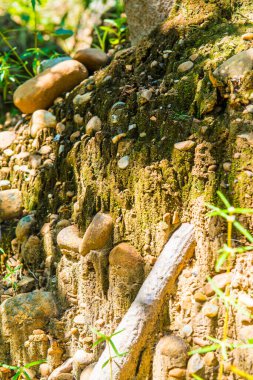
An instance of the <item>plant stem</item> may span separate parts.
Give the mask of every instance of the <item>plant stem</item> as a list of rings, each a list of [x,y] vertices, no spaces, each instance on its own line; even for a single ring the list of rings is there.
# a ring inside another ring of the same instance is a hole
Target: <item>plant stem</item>
[[[0,30],[0,36],[6,45],[10,48],[17,59],[27,73],[30,77],[33,77],[32,73],[30,72],[18,54],[9,42],[8,40]]]
[[[226,341],[228,336],[229,322],[229,306],[226,306],[223,329],[223,341]],[[227,244],[229,248],[232,248],[232,231],[233,223],[232,221],[228,221],[227,240]],[[220,363],[218,376],[218,380],[222,380],[223,379],[224,365],[224,359],[221,353],[221,359]],[[230,286],[229,283],[226,287],[225,292],[225,296],[228,297],[230,296]],[[231,269],[231,257],[229,257],[228,260],[227,269],[227,273],[230,273]],[[232,213],[228,215],[232,216]]]

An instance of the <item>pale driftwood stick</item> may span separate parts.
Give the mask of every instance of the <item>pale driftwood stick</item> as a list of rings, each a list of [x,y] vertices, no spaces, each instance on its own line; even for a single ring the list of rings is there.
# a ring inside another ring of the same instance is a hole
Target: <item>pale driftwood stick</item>
[[[174,283],[185,265],[193,255],[195,246],[194,229],[193,225],[185,223],[174,233],[165,246],[152,270],[142,286],[135,300],[124,317],[116,331],[124,330],[112,339],[119,352],[127,352],[126,356],[116,359],[119,367],[113,362],[113,380],[127,380],[134,379],[140,353],[142,352],[150,335],[154,333],[154,329],[165,300],[166,296],[172,292]],[[102,369],[102,366],[109,358],[107,349],[102,354],[92,373],[90,380],[110,380],[110,370],[109,365]]]

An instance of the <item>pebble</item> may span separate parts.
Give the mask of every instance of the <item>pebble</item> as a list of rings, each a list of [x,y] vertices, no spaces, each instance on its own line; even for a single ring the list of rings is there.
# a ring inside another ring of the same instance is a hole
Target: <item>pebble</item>
[[[153,93],[151,89],[147,89],[143,90],[139,95],[141,105],[142,104],[143,104],[150,101],[152,97]]]
[[[243,113],[253,113],[253,104],[251,104],[247,106],[246,107]]]
[[[129,166],[130,160],[129,156],[125,156],[121,158],[118,162],[118,167],[121,169],[125,169]]]
[[[86,126],[86,133],[90,136],[101,130],[102,126],[102,122],[100,118],[96,116],[93,116],[88,122]]]
[[[16,236],[19,241],[22,241],[28,237],[31,231],[31,230],[35,223],[35,219],[33,215],[27,215],[20,219],[16,227],[15,234],[16,232]]]
[[[230,172],[231,170],[232,163],[230,162],[227,162],[223,163],[223,168],[226,172]]]
[[[119,142],[122,138],[126,137],[126,133],[123,133],[119,134],[113,137],[112,140],[113,144],[115,144]]]
[[[212,279],[215,284],[219,289],[224,290],[226,286],[227,285],[231,283],[233,275],[232,273],[222,273],[213,277],[213,279]],[[205,293],[208,297],[214,295],[215,293],[215,292],[212,287],[211,283],[207,283],[204,289]]]
[[[57,123],[56,126],[56,131],[58,134],[62,134],[66,128],[65,123],[64,125],[61,121],[60,123]]]
[[[209,352],[207,353],[206,353],[204,357],[204,361],[207,366],[212,367],[216,366],[218,362],[214,352]]]
[[[92,363],[93,359],[93,354],[85,352],[84,350],[80,349],[81,350],[77,350],[73,356],[73,363],[75,363],[77,364],[79,368],[83,368]]]
[[[109,255],[109,264],[112,266],[120,266],[126,268],[136,268],[137,266],[141,266],[143,265],[143,261],[142,257],[138,252],[132,245],[125,243],[121,243],[119,244],[113,248]]]
[[[70,135],[70,142],[72,142],[72,143],[76,141],[80,136],[81,135],[80,131],[77,131],[75,132]]]
[[[203,293],[199,291],[198,291],[194,293],[194,297],[195,301],[200,302],[205,302],[207,300],[207,296]]]
[[[44,110],[49,108],[57,97],[63,93],[71,90],[83,80],[87,78],[88,72],[86,68],[80,62],[73,60],[66,60],[68,61],[61,62],[30,79],[18,87],[14,94],[14,103],[23,113],[28,114],[38,110]]]
[[[191,356],[188,362],[187,369],[187,370],[190,375],[198,373],[198,372],[204,368],[204,362],[201,356],[198,353]]]
[[[251,32],[247,33],[246,33],[242,35],[242,39],[248,41],[249,41],[253,40],[253,33]]]
[[[103,67],[108,63],[109,59],[109,58],[106,53],[98,49],[94,48],[88,48],[86,49],[78,50],[74,55],[74,59],[84,64],[87,69],[91,71],[96,71]]]
[[[40,154],[42,155],[46,155],[50,154],[52,150],[51,146],[47,145],[45,145],[41,147],[39,151]]]
[[[16,136],[15,132],[9,131],[2,131],[4,132],[0,132],[0,152],[1,150],[3,151],[9,147],[14,141],[16,137]]]
[[[85,325],[87,322],[85,317],[81,314],[80,314],[76,316],[75,317],[73,321],[75,324],[81,325]]]
[[[192,61],[187,61],[183,63],[178,66],[178,71],[181,73],[191,70],[193,68],[194,64]]]
[[[81,244],[80,245],[79,250],[80,254],[84,256],[92,250],[96,250],[101,249],[110,241],[112,233],[113,227],[113,221],[110,215],[104,213],[98,212],[95,216],[87,229],[85,233]]]
[[[79,251],[79,247],[82,242],[82,240],[79,236],[79,231],[77,226],[75,225],[71,225],[64,228],[62,228],[67,223],[67,222],[61,223],[61,230],[58,234],[57,237],[57,243],[61,251],[64,255],[76,257]]]
[[[128,126],[128,131],[130,131],[137,128],[137,125],[136,124],[132,124]]]
[[[88,92],[82,95],[79,95],[79,94],[75,96],[75,98],[73,100],[73,104],[76,106],[80,106],[84,104],[89,102],[91,99],[93,93],[92,92]]]
[[[0,180],[0,190],[5,190],[10,188],[11,186],[11,184],[9,180]]]
[[[199,55],[196,53],[193,54],[189,57],[192,62],[194,62],[196,59],[197,61],[197,59]]]
[[[191,149],[195,144],[195,142],[191,140],[188,140],[180,142],[174,144],[174,148],[181,151],[187,151]]]
[[[45,128],[55,128],[56,126],[56,118],[51,112],[44,110],[38,110],[33,113],[30,124],[31,124],[30,131],[31,137],[35,138],[39,132]]]
[[[192,335],[193,331],[193,330],[192,326],[188,324],[189,325],[185,325],[182,330],[182,333],[184,337],[188,337]]]
[[[253,132],[249,132],[251,133],[246,133],[238,135],[236,136],[239,138],[247,140],[248,143],[252,146],[253,146]]]
[[[241,303],[250,309],[253,309],[253,298],[248,295],[249,294],[244,293],[240,293],[238,297],[239,302]]]
[[[4,190],[0,191],[0,219],[3,220],[8,220],[16,218],[21,216],[23,208],[22,207],[22,196],[21,192],[17,189],[11,189],[9,190]]]
[[[74,117],[74,122],[79,125],[82,125],[83,123],[83,117],[80,116],[80,114],[75,114]]]
[[[204,315],[210,318],[213,318],[217,316],[218,314],[219,309],[218,306],[212,303],[206,303],[203,307],[202,311]]]
[[[186,370],[182,368],[175,368],[169,371],[169,376],[171,376],[174,380],[174,378],[177,379],[181,379],[181,380],[185,378],[186,374]]]

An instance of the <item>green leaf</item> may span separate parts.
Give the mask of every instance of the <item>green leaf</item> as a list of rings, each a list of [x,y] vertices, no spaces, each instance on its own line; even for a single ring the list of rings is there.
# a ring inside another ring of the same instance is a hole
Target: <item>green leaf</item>
[[[111,360],[111,358],[110,358],[105,362],[103,363],[102,368],[106,367],[106,366]]]
[[[104,340],[108,340],[109,337],[101,332],[101,331],[96,330],[95,328],[90,326],[90,329],[93,333],[102,338],[104,338]]]
[[[117,349],[115,345],[111,339],[110,338],[109,343],[112,347],[113,349],[113,350],[117,356],[120,356],[120,354]]]
[[[207,346],[194,350],[193,350],[189,352],[188,351],[188,355],[193,355],[197,353],[202,354],[209,352],[215,351],[221,346],[218,344],[215,344]]]
[[[231,206],[228,200],[227,199],[221,191],[217,191],[217,193],[220,198],[227,208],[230,208]]]
[[[192,374],[192,377],[197,380],[205,380],[203,378],[198,375],[194,374]]]
[[[250,243],[253,243],[253,237],[248,230],[243,227],[238,221],[234,221],[233,223],[234,227],[246,237]]]
[[[126,329],[122,329],[122,330],[116,332],[111,335],[111,337],[113,337],[119,334],[125,330]]]
[[[24,368],[30,368],[34,366],[40,365],[41,364],[47,362],[47,360],[43,359],[45,360],[42,360],[31,362],[25,365]]]
[[[57,37],[58,38],[66,39],[70,37],[74,34],[72,30],[67,29],[63,28],[60,28],[56,30],[53,34],[53,36]]]
[[[107,340],[105,338],[101,338],[97,340],[97,342],[96,340],[92,346],[93,347],[94,347],[104,342],[105,341]]]
[[[221,268],[226,261],[229,256],[229,252],[227,252],[225,251],[224,253],[220,255],[220,256],[217,260],[215,266],[216,273],[217,272],[219,272]]]

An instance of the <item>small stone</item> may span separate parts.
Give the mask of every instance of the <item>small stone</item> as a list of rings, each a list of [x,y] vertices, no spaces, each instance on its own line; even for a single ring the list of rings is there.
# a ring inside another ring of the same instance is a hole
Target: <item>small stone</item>
[[[65,130],[66,128],[65,124],[64,124],[60,122],[61,123],[57,123],[56,126],[56,131],[58,134],[62,134]]]
[[[33,215],[27,215],[19,220],[19,221],[16,228],[16,236],[19,241],[23,241],[25,239],[29,236],[31,230],[35,223],[35,219]]]
[[[95,48],[88,48],[86,49],[78,50],[75,54],[73,58],[78,61],[85,65],[89,71],[96,71],[103,67],[108,63],[109,59],[107,55],[107,54],[100,50]]]
[[[223,168],[226,172],[230,172],[231,170],[232,163],[230,162],[227,162],[223,163]]]
[[[253,33],[251,32],[247,33],[246,33],[242,35],[242,39],[248,41],[249,41],[253,40]]]
[[[142,104],[143,104],[150,101],[152,97],[153,93],[152,90],[148,89],[143,90],[139,95],[141,105]]]
[[[248,295],[249,294],[244,293],[240,293],[238,297],[239,302],[246,306],[247,308],[252,309],[253,309],[253,298]]]
[[[121,158],[118,162],[118,167],[121,169],[125,169],[129,166],[130,160],[129,156],[125,156]]]
[[[186,370],[182,368],[175,368],[169,371],[169,376],[170,376],[177,379],[184,379],[186,375]]]
[[[30,131],[32,137],[35,138],[41,130],[45,129],[46,128],[55,128],[56,126],[56,118],[51,112],[44,110],[38,110],[33,113],[31,120],[31,124]]]
[[[187,370],[190,375],[195,374],[196,374],[204,368],[204,362],[201,356],[197,353],[197,354],[192,355],[188,361]]]
[[[238,338],[243,342],[248,343],[248,340],[253,338],[253,325],[247,325],[249,326],[245,326],[241,327],[238,333]]]
[[[58,380],[60,375],[63,374],[70,373],[72,371],[73,367],[73,359],[71,358],[69,359],[68,359],[62,364],[53,371],[49,377],[48,380]]]
[[[204,359],[205,364],[210,367],[214,367],[216,366],[218,362],[216,357],[214,353],[215,352],[209,352],[205,354]]]
[[[74,122],[78,125],[82,125],[83,123],[83,117],[80,116],[80,114],[75,114],[74,117]]]
[[[203,293],[199,291],[198,291],[194,293],[194,297],[195,301],[200,302],[205,302],[207,300],[207,296]]]
[[[10,188],[11,186],[11,184],[9,180],[0,180],[0,190],[6,190]]]
[[[81,135],[80,131],[77,131],[73,133],[70,135],[70,140],[72,143],[76,141],[80,136]]]
[[[72,374],[68,373],[62,373],[58,375],[57,380],[74,380],[74,376]]]
[[[84,104],[89,102],[90,101],[92,96],[92,92],[88,92],[82,95],[79,95],[79,94],[75,96],[75,98],[73,100],[73,104],[76,106],[80,106]]]
[[[110,241],[113,228],[113,221],[110,215],[104,213],[99,212],[95,216],[87,229],[85,233],[81,244],[80,245],[79,250],[80,254],[84,256],[92,250],[96,250],[101,249]]]
[[[219,309],[217,305],[210,303],[206,303],[203,308],[202,311],[204,315],[210,318],[213,318],[217,316],[218,314]]]
[[[137,125],[136,124],[132,124],[128,126],[128,131],[129,131],[133,130],[137,128]]]
[[[175,211],[173,214],[172,220],[172,224],[175,225],[180,223],[180,219],[178,211]]]
[[[184,337],[188,337],[192,335],[193,331],[193,330],[192,326],[188,324],[189,325],[185,325],[182,329],[182,333]]]
[[[76,225],[66,226],[68,227],[61,229],[61,230],[57,236],[57,243],[63,255],[75,257],[78,255],[79,251],[79,247],[82,242],[82,240],[79,236],[79,231],[77,226]]]
[[[27,293],[32,291],[35,287],[36,283],[34,278],[32,277],[23,276],[21,280],[17,282],[18,289],[20,293]]]
[[[153,375],[154,380],[159,372],[160,374],[160,369],[165,366],[169,370],[170,370],[176,367],[181,368],[185,367],[188,359],[188,346],[183,339],[177,336],[173,335],[169,335],[161,338],[159,342],[156,347],[154,360]],[[162,365],[161,360],[163,363]]]
[[[10,146],[11,146],[14,141],[16,137],[16,136],[15,132],[9,131],[3,131],[5,132],[0,132],[0,152],[1,150],[3,151],[9,147]]]
[[[33,169],[37,169],[41,166],[42,160],[42,159],[41,155],[37,154],[32,154],[31,156],[30,154],[29,161],[30,165],[32,168]]]
[[[197,59],[199,55],[196,53],[194,54],[193,54],[189,57],[192,62],[194,62],[196,59],[197,61]]]
[[[39,368],[40,373],[41,377],[45,377],[47,378],[50,374],[50,368],[49,364],[45,363],[42,363]]]
[[[39,153],[42,155],[49,155],[52,151],[52,150],[51,146],[47,145],[44,145],[40,148]]]
[[[24,113],[31,113],[37,110],[41,110],[46,109],[51,106],[56,98],[63,93],[71,90],[83,80],[87,78],[88,72],[86,68],[80,62],[73,60],[69,60],[60,63],[46,70],[27,81],[18,87],[14,94],[14,104]]]
[[[84,317],[85,316],[80,314],[76,316],[75,317],[73,321],[75,324],[81,325],[85,325],[86,323],[86,318]]]
[[[142,132],[139,134],[140,138],[142,138],[146,137],[146,132]]]
[[[252,146],[253,146],[253,132],[249,133],[246,133],[238,135],[236,136],[239,138],[247,140],[248,143]],[[239,155],[238,159],[240,157]],[[238,154],[240,154],[239,152]]]
[[[194,65],[192,61],[187,61],[183,63],[178,66],[178,71],[181,73],[188,71],[192,69]]]
[[[86,133],[91,136],[92,135],[101,130],[102,126],[102,122],[100,118],[96,116],[93,116],[89,121],[86,126]]]
[[[109,264],[113,266],[120,266],[126,268],[130,268],[135,267],[139,265],[143,265],[143,260],[141,256],[135,248],[129,244],[125,243],[121,243],[112,249],[112,250],[109,255]]]
[[[8,148],[9,149],[5,149],[3,152],[3,153],[6,157],[10,157],[14,155],[14,151],[12,149]]]
[[[222,290],[224,290],[226,286],[227,285],[231,283],[233,275],[232,273],[222,273],[213,277],[213,281],[216,286],[217,287]],[[207,283],[204,289],[205,293],[208,297],[214,295],[215,293],[215,292],[212,287],[211,283]]]
[[[194,337],[193,339],[193,343],[201,347],[203,347],[207,346],[209,342],[208,341],[198,337]]]
[[[112,140],[113,144],[115,144],[119,142],[119,141],[125,137],[126,137],[126,133],[122,133],[120,134],[119,134],[113,137]]]
[[[0,191],[0,219],[3,220],[7,220],[16,218],[21,216],[23,208],[22,207],[22,196],[21,192],[17,189],[11,189],[9,190],[4,190]]]
[[[244,109],[243,113],[253,113],[253,104],[249,104],[251,105],[246,106],[245,111]]]
[[[174,148],[181,151],[187,151],[191,149],[195,144],[195,142],[191,140],[188,140],[180,142],[174,144]]]
[[[73,357],[73,363],[75,363],[77,364],[79,368],[84,368],[88,365],[91,364],[94,359],[93,358],[93,354],[85,352],[85,351],[80,349],[76,351]]]

